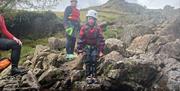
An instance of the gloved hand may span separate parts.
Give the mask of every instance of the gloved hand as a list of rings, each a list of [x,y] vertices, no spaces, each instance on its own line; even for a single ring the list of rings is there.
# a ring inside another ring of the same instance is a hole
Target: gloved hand
[[[83,54],[83,50],[78,50],[78,53],[79,55]]]
[[[104,55],[103,52],[100,52],[99,55],[99,57],[102,57]]]

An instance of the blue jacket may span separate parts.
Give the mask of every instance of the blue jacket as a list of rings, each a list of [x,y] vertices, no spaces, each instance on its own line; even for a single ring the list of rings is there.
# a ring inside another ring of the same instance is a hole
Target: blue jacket
[[[77,8],[72,6],[67,6],[69,7],[66,7],[64,14],[64,26],[65,28],[72,27],[74,29],[73,36],[76,36],[77,32],[79,32],[80,28],[80,12]]]

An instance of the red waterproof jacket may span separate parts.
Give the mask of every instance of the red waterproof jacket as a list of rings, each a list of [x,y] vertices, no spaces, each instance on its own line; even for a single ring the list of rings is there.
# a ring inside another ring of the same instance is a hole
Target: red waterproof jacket
[[[5,23],[4,18],[1,14],[0,17],[0,30],[2,33],[3,34],[8,38],[11,39],[13,39],[14,36],[8,31],[6,26]]]
[[[91,27],[86,24],[82,26],[80,31],[78,45],[77,49],[80,50],[82,50],[86,45],[95,46],[98,48],[99,52],[103,52],[105,44],[104,38],[102,33],[102,29],[98,26]]]

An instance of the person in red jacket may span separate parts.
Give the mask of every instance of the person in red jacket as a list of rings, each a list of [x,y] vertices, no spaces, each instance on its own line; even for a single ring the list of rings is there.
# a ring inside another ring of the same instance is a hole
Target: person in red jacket
[[[5,22],[3,15],[0,15],[0,32],[5,35],[8,39],[4,38],[0,38],[0,50],[6,51],[11,49],[12,50],[11,53],[11,60],[12,66],[11,71],[11,75],[14,75],[19,74],[24,72],[24,71],[18,68],[18,61],[19,63],[21,49],[22,43],[19,39],[14,36],[8,31],[6,27]]]
[[[71,0],[71,6],[66,7],[64,14],[64,25],[66,32],[66,40],[67,38],[66,45],[66,54],[67,52],[66,58],[71,60],[72,59],[75,57],[74,52],[74,51],[76,40],[77,35],[80,29],[80,12],[78,8],[77,10],[77,0]]]
[[[98,26],[96,22],[97,22],[97,12],[94,10],[89,10],[86,16],[87,18],[87,23],[82,26],[80,31],[78,44],[77,48],[78,52],[80,55],[84,52],[85,53],[85,57],[84,61],[86,68],[86,75],[87,79],[86,79],[89,84],[93,83],[97,80],[95,80],[96,72],[96,64],[98,56],[101,57],[103,56],[103,54],[105,43],[104,38],[102,33],[102,29]]]

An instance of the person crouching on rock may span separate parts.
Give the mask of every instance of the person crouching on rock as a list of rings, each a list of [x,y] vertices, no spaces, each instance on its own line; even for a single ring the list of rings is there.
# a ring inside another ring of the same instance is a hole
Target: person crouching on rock
[[[95,77],[96,75],[96,64],[98,56],[101,57],[103,56],[103,52],[105,44],[104,38],[102,33],[102,29],[97,24],[97,12],[94,10],[89,10],[87,14],[86,15],[87,20],[86,24],[83,25],[80,30],[78,45],[77,48],[79,56],[80,55],[84,54],[84,61],[86,68],[85,66],[86,73],[86,77],[87,83],[91,84],[92,83],[96,82],[97,81]]]
[[[11,50],[9,49],[13,50],[11,52],[11,62],[12,66],[11,71],[11,75],[16,75],[24,72],[24,70],[18,68],[18,63],[20,58],[20,54],[21,50],[22,42],[9,32],[6,27],[4,18],[2,14],[0,14],[0,32],[5,35],[8,39],[4,38],[0,38],[0,50],[4,51]]]

